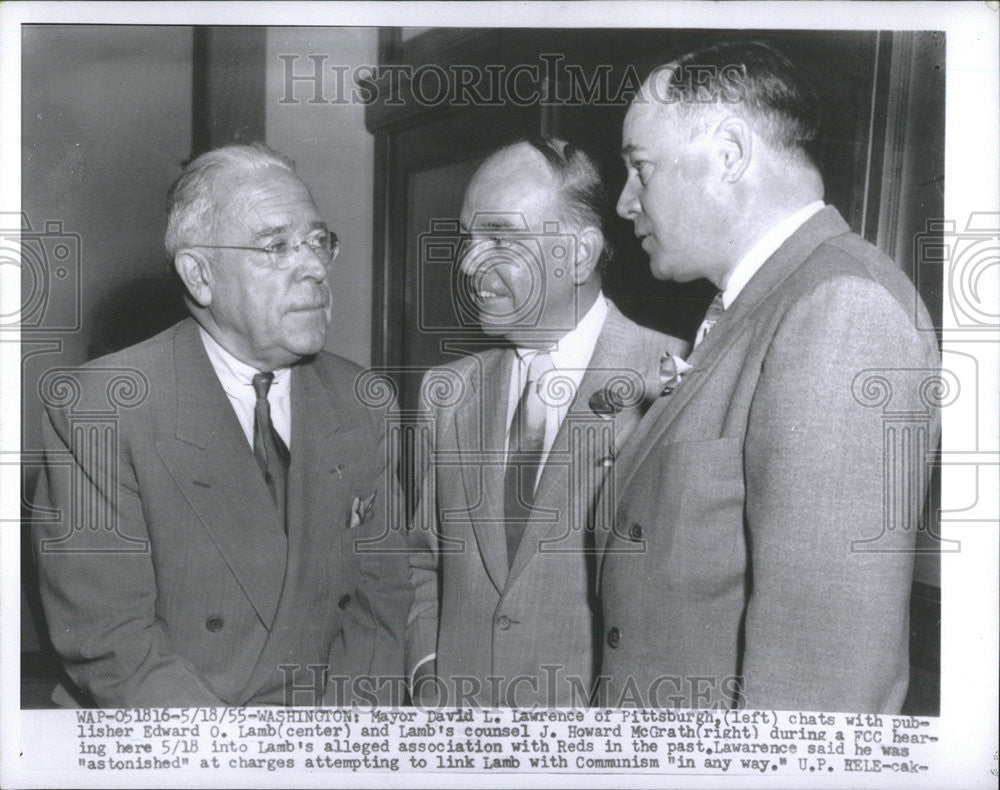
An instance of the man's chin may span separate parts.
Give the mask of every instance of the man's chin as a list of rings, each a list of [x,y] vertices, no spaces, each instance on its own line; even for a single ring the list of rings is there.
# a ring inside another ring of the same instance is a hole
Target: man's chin
[[[662,259],[657,257],[650,257],[649,264],[649,268],[650,272],[655,279],[662,281],[668,281],[680,283],[687,282],[697,279],[698,275],[682,272],[676,262]]]
[[[505,337],[508,333],[514,329],[511,325],[500,322],[492,322],[481,317],[478,322],[483,333],[491,337]]]
[[[289,364],[302,358],[314,355],[324,348],[326,340],[326,330],[307,333],[303,333],[289,340],[285,347],[288,356],[291,358]]]

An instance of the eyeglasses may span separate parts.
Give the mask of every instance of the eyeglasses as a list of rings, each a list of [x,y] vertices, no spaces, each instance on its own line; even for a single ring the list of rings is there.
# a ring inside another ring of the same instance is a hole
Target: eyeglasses
[[[332,263],[339,253],[340,243],[336,233],[328,230],[324,230],[312,234],[306,238],[297,242],[293,242],[287,239],[278,239],[263,247],[224,245],[193,244],[187,246],[200,248],[240,250],[250,251],[267,254],[270,263],[277,269],[287,269],[303,244],[325,265]]]

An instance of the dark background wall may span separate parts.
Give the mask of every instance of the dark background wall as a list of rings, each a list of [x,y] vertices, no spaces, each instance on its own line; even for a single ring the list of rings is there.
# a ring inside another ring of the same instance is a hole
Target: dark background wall
[[[50,301],[37,315],[39,324],[22,332],[22,446],[27,452],[40,448],[41,407],[37,392],[38,378],[51,367],[80,364],[110,347],[147,336],[172,322],[180,312],[161,242],[165,228],[164,193],[190,152],[192,116],[192,31],[191,27],[40,26],[24,28],[22,47],[22,208],[33,230],[42,233],[48,223],[59,223],[71,247],[65,279],[51,278]],[[31,566],[26,564],[22,613],[22,644],[26,650],[38,646],[38,606],[30,575]],[[40,269],[25,266],[22,272],[22,298],[41,287]],[[29,464],[24,467],[23,489],[30,496],[38,468]],[[56,250],[46,241],[44,247],[50,258]]]

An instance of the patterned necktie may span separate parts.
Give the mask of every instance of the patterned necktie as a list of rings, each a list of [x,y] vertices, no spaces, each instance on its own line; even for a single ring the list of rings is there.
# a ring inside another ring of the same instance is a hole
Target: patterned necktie
[[[252,381],[256,397],[254,416],[254,434],[253,453],[259,465],[277,510],[284,525],[285,521],[286,489],[290,455],[287,447],[273,426],[267,394],[274,378],[273,372],[255,374]]]
[[[712,301],[703,320],[700,325],[696,334],[694,345],[695,349],[701,343],[724,313],[724,308],[722,296],[722,292],[719,292]]]
[[[542,376],[554,368],[549,353],[537,353],[530,362],[526,382],[512,420],[508,436],[508,448],[504,482],[504,495],[506,538],[508,562],[512,564],[533,504],[535,483],[544,447],[547,407],[539,392]]]

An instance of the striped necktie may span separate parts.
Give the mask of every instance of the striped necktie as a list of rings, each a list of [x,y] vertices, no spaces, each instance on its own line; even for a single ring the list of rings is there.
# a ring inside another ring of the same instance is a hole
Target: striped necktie
[[[290,455],[287,447],[273,426],[267,395],[274,378],[273,372],[255,374],[252,381],[256,397],[254,416],[254,435],[253,452],[283,524],[285,524],[286,490]]]

